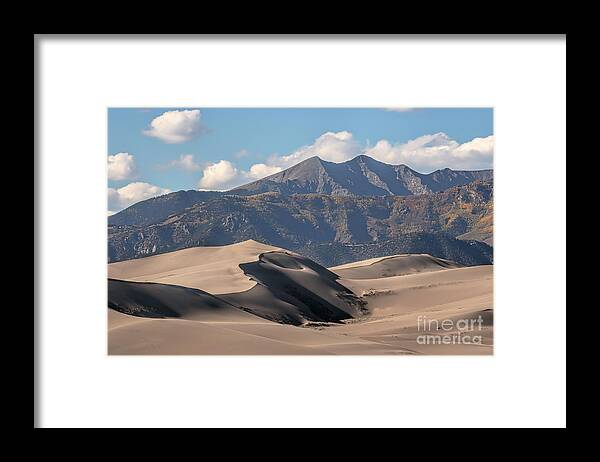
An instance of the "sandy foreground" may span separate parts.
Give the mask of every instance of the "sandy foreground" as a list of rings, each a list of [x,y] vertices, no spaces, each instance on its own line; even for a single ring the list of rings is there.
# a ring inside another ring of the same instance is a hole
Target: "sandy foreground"
[[[167,316],[158,318],[134,316],[108,309],[108,353],[112,355],[339,355],[406,355],[423,354],[446,355],[488,355],[493,353],[493,266],[462,267],[455,263],[425,255],[400,255],[362,261],[327,269],[320,267],[309,260],[254,241],[220,247],[193,248],[145,258],[109,264],[109,304],[113,299],[118,306],[143,306],[145,316]],[[305,304],[297,303],[281,290],[291,288]],[[315,322],[326,316],[335,317],[335,322]],[[240,310],[239,306],[250,307],[248,311]]]

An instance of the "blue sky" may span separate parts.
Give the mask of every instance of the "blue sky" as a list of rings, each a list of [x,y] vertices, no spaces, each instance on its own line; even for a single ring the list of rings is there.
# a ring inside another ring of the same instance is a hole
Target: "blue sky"
[[[425,173],[441,168],[468,169],[492,168],[493,147],[493,111],[489,108],[383,109],[263,108],[259,109],[243,108],[109,108],[108,117],[109,209],[114,211],[156,194],[183,189],[210,189],[225,190],[286,168],[312,155],[318,155],[326,160],[340,162],[364,153],[384,162],[395,164],[404,163],[415,170]]]

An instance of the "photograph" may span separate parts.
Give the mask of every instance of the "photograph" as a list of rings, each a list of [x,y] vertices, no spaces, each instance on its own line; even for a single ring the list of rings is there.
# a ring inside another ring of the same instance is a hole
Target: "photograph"
[[[108,187],[108,355],[493,355],[493,155],[494,149],[493,108],[434,108],[391,107],[387,108],[108,108]]]

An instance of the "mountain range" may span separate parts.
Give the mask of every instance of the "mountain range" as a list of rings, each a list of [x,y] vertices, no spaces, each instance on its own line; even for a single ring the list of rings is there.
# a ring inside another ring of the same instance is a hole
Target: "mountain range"
[[[251,239],[297,252],[327,266],[339,265],[350,261],[402,253],[427,253],[466,265],[492,263],[493,208],[493,176],[491,170],[470,172],[443,169],[424,176],[402,165],[387,165],[365,156],[360,156],[345,163],[337,164],[312,158],[274,175],[226,192],[196,191],[181,191],[140,202],[110,217],[108,231],[108,257],[111,262],[147,256],[195,246],[224,245]]]
[[[493,175],[492,170],[468,171],[456,171],[448,168],[427,174],[421,174],[404,165],[390,165],[376,160],[366,155],[361,155],[342,163],[328,162],[314,156],[285,170],[248,184],[232,189],[230,193],[244,195],[251,195],[267,192],[276,192],[286,195],[315,193],[348,196],[374,196],[427,194],[444,190],[454,186],[461,186],[476,180],[492,180]]]
[[[346,162],[338,163],[324,161],[318,157],[312,157],[285,170],[248,184],[237,187],[225,192],[213,191],[183,190],[139,202],[109,217],[108,221],[109,225],[124,225],[145,226],[155,223],[196,204],[226,195],[241,195],[246,196],[269,192],[275,192],[285,196],[296,194],[320,194],[342,196],[379,196],[396,195],[403,196],[428,194],[445,190],[454,186],[462,186],[477,180],[493,182],[493,170],[459,171],[448,169],[437,170],[429,174],[421,174],[404,165],[391,165],[380,162],[365,155],[360,155]]]

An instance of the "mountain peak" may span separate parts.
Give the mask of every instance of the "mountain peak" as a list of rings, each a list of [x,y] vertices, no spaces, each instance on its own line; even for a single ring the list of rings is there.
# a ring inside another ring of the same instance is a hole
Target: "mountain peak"
[[[360,154],[346,162],[360,162],[358,161],[364,162],[368,162],[372,161],[377,162],[376,160],[365,154]]]
[[[345,162],[351,163],[355,163],[360,162],[371,165],[382,165],[390,167],[391,165],[376,159],[365,154],[360,154]]]
[[[310,157],[287,169],[257,181],[230,190],[239,195],[250,195],[268,192],[276,192],[284,195],[313,193],[349,196],[373,196],[426,194],[443,190],[455,186],[464,185],[479,179],[491,179],[492,175],[491,171],[475,172],[444,169],[428,174],[420,174],[404,164],[390,165],[375,159],[363,153],[350,160],[339,163],[325,161],[317,156]]]
[[[390,167],[396,167],[413,171],[411,168],[404,164],[388,164],[384,162],[369,156],[365,154],[359,154],[353,158],[343,163],[355,163],[359,162],[364,163],[368,165],[380,165]]]
[[[289,168],[293,168],[302,165],[312,165],[310,164],[318,165],[316,164],[322,165],[325,161],[318,156],[316,155],[306,159],[291,167]]]

